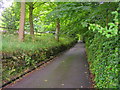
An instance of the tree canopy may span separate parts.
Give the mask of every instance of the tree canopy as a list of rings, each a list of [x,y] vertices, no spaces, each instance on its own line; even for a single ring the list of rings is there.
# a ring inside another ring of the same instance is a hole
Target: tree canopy
[[[29,32],[33,28],[35,32],[48,31],[55,31],[56,22],[56,18],[58,18],[60,19],[61,29],[60,27],[61,31],[60,33],[64,33],[69,35],[77,33],[83,32],[85,31],[79,29],[82,29],[90,23],[94,23],[99,24],[106,27],[107,23],[112,22],[112,18],[114,18],[114,15],[111,15],[111,12],[116,10],[118,6],[118,3],[116,2],[105,2],[101,4],[102,3],[96,2],[91,2],[87,3],[83,2],[26,2],[26,17],[25,26],[25,30]],[[13,30],[8,30],[13,32],[19,29],[20,10],[20,3],[18,2],[14,2],[12,6],[8,8],[6,8],[4,12],[2,14],[2,27],[5,27]],[[33,25],[29,22],[32,22],[33,20]],[[34,24],[34,28],[33,26]],[[33,11],[30,11],[31,10]]]

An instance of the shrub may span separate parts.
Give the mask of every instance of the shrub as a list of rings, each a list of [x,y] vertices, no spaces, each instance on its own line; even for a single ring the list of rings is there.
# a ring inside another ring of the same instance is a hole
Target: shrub
[[[95,76],[94,80],[96,85],[95,86],[95,87],[100,88],[120,88],[119,81],[118,82],[119,77],[118,72],[119,74],[118,68],[119,70],[118,63],[120,59],[118,56],[118,25],[118,20],[116,16],[118,16],[118,14],[115,10],[114,15],[115,13],[115,23],[108,23],[109,27],[101,27],[100,25],[94,24],[90,24],[90,25],[89,29],[87,33],[88,37],[86,39],[86,46],[87,50],[88,60],[90,63],[90,68],[92,72]]]

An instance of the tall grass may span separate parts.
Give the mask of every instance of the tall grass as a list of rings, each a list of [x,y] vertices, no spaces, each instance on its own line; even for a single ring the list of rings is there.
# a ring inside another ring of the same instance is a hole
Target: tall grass
[[[23,42],[19,42],[18,40],[18,36],[16,35],[12,35],[8,34],[10,35],[2,35],[2,49],[0,51],[5,52],[13,52],[18,50],[19,52],[19,50],[26,51],[36,51],[34,50],[39,49],[48,48],[56,46],[63,44],[67,44],[72,41],[73,41],[73,39],[68,37],[60,37],[60,42],[58,42],[54,39],[54,35],[50,34],[44,34],[40,36],[36,35],[32,38],[30,35],[26,35],[25,37],[25,41]]]

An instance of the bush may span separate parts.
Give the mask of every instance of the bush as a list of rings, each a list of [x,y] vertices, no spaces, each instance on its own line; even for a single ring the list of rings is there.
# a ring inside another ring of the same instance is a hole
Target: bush
[[[120,88],[119,81],[118,82],[119,76],[119,70],[118,63],[120,59],[118,56],[118,33],[115,32],[118,32],[118,19],[117,21],[115,17],[115,23],[108,23],[109,26],[110,24],[109,28],[104,27],[104,28],[99,25],[95,24],[91,24],[87,33],[86,42],[86,46],[87,50],[88,60],[90,64],[90,68],[92,73],[93,73],[95,77],[94,79],[95,83],[95,87],[100,88]],[[115,13],[117,13],[116,11]]]
[[[88,58],[89,63],[90,61],[90,68],[92,72],[95,76],[94,80],[96,85],[96,87],[101,88],[114,88],[118,87],[118,59],[119,61],[118,54],[118,42],[117,44],[118,39],[117,37],[107,38],[106,37],[101,35],[98,33],[96,33],[94,38],[92,39],[88,39],[86,43]]]

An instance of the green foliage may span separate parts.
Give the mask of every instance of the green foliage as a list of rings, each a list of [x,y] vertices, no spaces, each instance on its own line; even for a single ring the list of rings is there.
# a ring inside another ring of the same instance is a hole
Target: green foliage
[[[65,44],[70,43],[68,42],[74,40],[71,38],[65,37],[67,38],[61,37],[60,36],[60,41],[59,43],[55,41],[54,36],[55,35],[49,34],[41,34],[41,36],[35,35],[34,39],[31,41],[32,37],[30,35],[26,35],[25,38],[25,42],[19,42],[16,35],[12,35],[12,34],[10,35],[5,35],[7,34],[3,35],[2,40],[2,51],[5,52],[12,52],[20,50],[23,51],[31,51],[29,50],[33,51],[33,52],[39,48],[39,49],[44,48],[48,48],[54,46],[58,45],[57,46],[61,44]]]
[[[13,64],[16,66],[12,67],[6,67],[6,71],[3,72],[6,73],[10,72],[9,73],[8,75],[12,74],[16,75],[16,71],[21,71],[25,69],[25,65],[29,67],[30,65],[32,66],[36,66],[37,61],[36,63],[35,57],[37,57],[39,62],[39,60],[43,60],[43,61],[51,55],[51,56],[57,53],[63,48],[63,51],[69,43],[73,41],[73,39],[69,38],[66,37],[68,36],[73,37],[75,38],[78,34],[78,37],[82,36],[84,41],[86,41],[86,45],[88,57],[90,63],[90,67],[92,72],[95,76],[95,87],[102,88],[117,88],[119,87],[118,82],[118,71],[117,66],[119,58],[118,55],[118,15],[119,15],[117,11],[115,10],[119,7],[120,9],[120,4],[117,2],[104,2],[101,4],[98,2],[90,2],[86,3],[82,2],[36,2],[35,4],[34,2],[33,18],[34,26],[36,33],[38,32],[51,31],[55,31],[56,27],[56,18],[60,18],[60,41],[59,43],[54,40],[54,36],[53,35],[45,34],[35,34],[34,38],[29,35],[25,35],[25,42],[18,42],[17,37],[18,36],[10,35],[6,35],[4,34],[2,42],[3,46],[3,47],[2,51],[6,54],[3,56],[9,56],[9,53],[13,53],[13,52],[18,54],[18,56],[12,57],[13,59],[14,60],[6,59],[10,62],[8,66],[12,66]],[[16,31],[12,29],[18,29],[19,27],[19,18],[20,3],[14,3],[13,6],[5,10],[2,15],[3,15],[2,19],[3,21],[2,25],[8,28],[9,29],[11,27],[12,31]],[[27,4],[26,7],[26,19],[25,28],[28,33],[30,29],[29,26],[29,8]],[[14,67],[15,68],[19,66],[19,65],[23,65],[23,67],[21,67],[15,71]],[[20,55],[24,56],[24,60],[24,62],[20,62],[23,58],[23,57],[19,57]],[[7,74],[4,74],[4,77],[7,78]],[[17,58],[15,57],[19,58],[15,62],[13,61]],[[89,29],[86,28],[89,26]],[[64,44],[64,48],[63,47]]]
[[[90,24],[89,30],[90,29],[94,31],[96,30],[103,35],[105,35],[107,38],[115,36],[119,33],[117,33],[118,31],[118,12],[116,11],[111,13],[114,14],[115,14],[114,22],[116,23],[108,23],[108,29],[107,26],[104,28],[99,25],[95,24]]]
[[[92,23],[96,22],[95,23],[100,25],[103,27],[106,25],[107,21],[106,20],[107,18],[109,23],[113,17],[113,15],[109,14],[113,11],[115,11],[118,6],[118,4],[117,2],[111,3],[105,3],[101,4],[98,2],[93,3],[89,2],[90,3],[78,2],[33,2],[34,4],[33,16],[34,26],[36,32],[47,31],[55,31],[56,23],[55,24],[56,18],[60,18],[61,29],[61,33],[64,34],[70,35],[73,34],[74,36],[75,37],[77,33],[81,33],[80,34],[85,30],[81,30],[84,29],[82,28],[87,26],[89,22]],[[19,18],[20,3],[15,3],[9,8],[13,8],[11,9],[8,8],[8,11],[7,8],[5,12],[3,12],[4,25],[2,25],[8,28],[13,28],[18,29],[19,27]],[[26,19],[25,28],[28,32],[30,30],[29,27],[29,8],[28,4],[29,4],[27,1],[26,6]],[[14,20],[12,19],[13,17],[14,19]],[[105,22],[106,22],[106,23],[102,23]],[[12,23],[9,23],[10,22]]]
[[[92,72],[95,76],[94,80],[96,85],[95,87],[100,88],[119,88],[119,83],[118,79],[119,75],[118,64],[119,60],[118,53],[118,22],[118,13],[119,12],[115,11],[115,16],[114,23],[108,23],[109,27],[104,27],[104,28],[99,25],[94,24],[90,24],[88,34],[93,34],[89,36],[86,40],[86,45],[88,57],[88,61],[90,62],[90,68]]]
[[[19,17],[20,11],[19,12],[20,4],[18,3],[12,3],[14,4],[10,7],[8,9],[7,7],[3,13],[2,11],[2,18],[1,16],[2,25],[1,23],[2,27],[5,27],[10,33],[14,33],[12,32],[16,31],[17,28],[18,30],[19,22],[20,15]]]
[[[76,41],[74,39],[66,37],[60,37],[60,41],[59,43],[55,41],[53,35],[49,34],[44,34],[40,36],[36,35],[31,43],[31,36],[27,35],[25,39],[26,42],[21,43],[17,41],[18,40],[14,38],[17,36],[11,35],[7,36],[7,35],[3,37],[4,43],[3,41],[3,45],[2,54],[3,54],[2,61],[3,67],[2,71],[3,77],[3,84],[20,75],[32,68],[35,67],[42,62],[44,62],[52,57],[56,55],[60,52],[65,50],[71,47]]]

